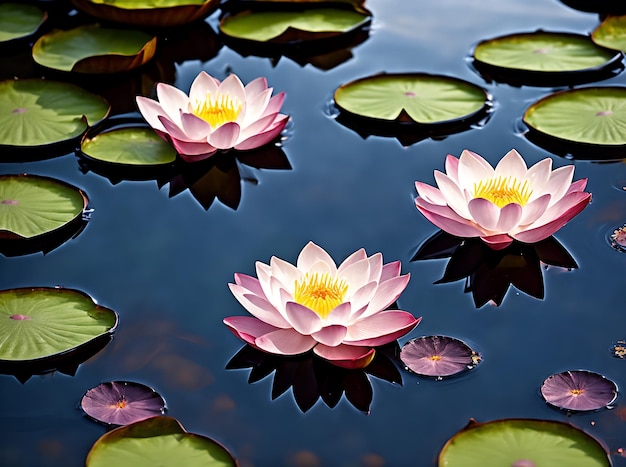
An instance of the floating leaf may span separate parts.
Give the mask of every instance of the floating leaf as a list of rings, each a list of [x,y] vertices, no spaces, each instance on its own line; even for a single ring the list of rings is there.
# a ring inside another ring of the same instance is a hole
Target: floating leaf
[[[580,411],[596,410],[607,406],[614,402],[617,397],[617,387],[614,382],[597,373],[584,370],[575,370],[555,374],[548,377],[541,386],[541,394],[549,404],[562,409]]]
[[[149,27],[166,27],[177,26],[190,23],[204,18],[217,9],[221,0],[71,0],[72,4],[78,9],[92,16],[117,23],[130,24]]]
[[[485,76],[499,81],[512,82],[516,84],[529,84],[542,85],[591,81],[603,78],[605,73],[612,73],[616,68],[622,69],[622,54],[597,45],[587,36],[577,34],[537,31],[539,32],[513,34],[482,41],[475,48],[473,54],[475,67]]]
[[[568,142],[581,143],[588,145],[611,146],[626,146],[626,87],[588,87],[558,92],[547,96],[532,104],[525,112],[523,118],[524,123],[532,130],[544,135]]]
[[[362,27],[370,21],[370,16],[366,13],[344,8],[321,8],[316,7],[295,11],[258,11],[246,10],[230,15],[226,15],[220,22],[219,29],[222,34],[232,39],[261,42],[273,42],[282,44],[297,43],[322,39],[327,39],[348,33]]]
[[[626,223],[624,225],[614,230],[610,235],[610,245],[616,250],[622,252],[626,252]]]
[[[166,406],[164,399],[153,389],[140,383],[123,381],[112,381],[103,383],[88,390],[82,398],[80,405],[83,411],[94,420],[107,424],[118,425],[125,425],[163,414]]]
[[[591,37],[594,42],[599,45],[613,50],[626,51],[626,16],[607,16],[601,23],[592,33]]]
[[[70,84],[52,81],[35,79],[9,80],[0,82],[0,108],[5,109],[0,115],[0,145],[11,146],[19,148],[32,147],[62,142],[73,139],[81,135],[87,128],[106,117],[109,111],[109,105],[105,100],[78,87]]]
[[[0,42],[4,42],[24,38],[35,34],[39,28],[47,18],[47,14],[34,5],[14,3],[4,3],[0,5]]]
[[[131,70],[148,62],[154,55],[156,48],[156,38],[143,32],[124,29],[103,28],[96,24],[83,26],[68,30],[55,30],[39,38],[35,43],[32,50],[34,60],[40,65],[52,69],[69,72],[94,73],[115,73]]]
[[[412,371],[420,375],[440,377],[454,375],[472,368],[481,361],[481,357],[464,342],[451,336],[424,336],[407,342],[402,348],[399,359]]]
[[[33,360],[53,357],[65,352],[69,352],[102,336],[111,334],[117,326],[117,314],[113,311],[95,304],[91,297],[77,290],[58,288],[23,288],[0,291],[0,335],[4,336],[0,344],[0,362],[22,362],[27,363]]]
[[[445,76],[416,73],[414,74],[381,74],[359,79],[340,86],[334,93],[334,101],[341,110],[357,116],[380,120],[424,124],[438,124],[470,119],[486,109],[489,96],[482,88],[465,81]]]
[[[611,467],[610,457],[600,443],[581,430],[569,424],[555,421],[526,419],[503,419],[484,423],[471,422],[447,442],[440,453],[438,463],[439,467],[501,467],[505,466],[518,467],[550,466],[585,467]]]
[[[238,465],[232,455],[221,445],[212,439],[198,434],[188,433],[176,419],[165,416],[157,416],[114,429],[100,437],[92,447],[88,454],[86,461],[86,467],[108,467],[112,465],[120,466],[151,467],[158,465],[166,466],[205,467],[229,467]]]

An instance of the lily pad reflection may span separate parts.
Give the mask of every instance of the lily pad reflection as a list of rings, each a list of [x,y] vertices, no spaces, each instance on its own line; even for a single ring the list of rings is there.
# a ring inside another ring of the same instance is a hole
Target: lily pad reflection
[[[226,369],[252,369],[247,382],[252,384],[274,373],[271,395],[273,401],[291,388],[296,404],[302,412],[308,411],[320,398],[329,408],[334,408],[344,395],[350,404],[363,413],[369,413],[373,397],[373,390],[369,375],[394,384],[402,385],[402,377],[394,361],[399,345],[395,342],[376,349],[375,357],[367,367],[357,370],[350,370],[339,367],[309,353],[303,355],[284,357],[266,353],[247,345],[241,349],[227,364]]]
[[[596,410],[607,407],[614,402],[618,393],[616,383],[597,373],[584,370],[574,370],[555,374],[548,377],[541,386],[541,393],[546,402],[558,408],[575,411],[585,411]]]

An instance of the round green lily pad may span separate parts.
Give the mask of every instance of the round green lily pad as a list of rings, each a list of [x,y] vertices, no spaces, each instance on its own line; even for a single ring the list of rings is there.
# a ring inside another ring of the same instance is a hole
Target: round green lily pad
[[[593,32],[591,36],[594,43],[612,50],[626,51],[626,16],[607,16]]]
[[[222,34],[232,39],[260,42],[271,42],[283,44],[290,44],[334,37],[353,31],[367,24],[370,20],[370,16],[366,13],[345,8],[312,7],[296,11],[257,11],[247,10],[226,16],[220,21],[219,29]]]
[[[547,96],[532,104],[525,112],[523,118],[524,123],[532,130],[544,135],[570,142],[602,146],[622,146],[626,144],[626,87],[588,87],[558,92]]]
[[[109,21],[125,24],[129,24],[148,27],[171,27],[190,23],[204,18],[217,9],[221,0],[70,0],[76,8],[92,16]]]
[[[439,454],[438,467],[501,467],[505,466],[518,467],[563,467],[611,467],[610,457],[599,442],[581,430],[569,424],[555,421],[526,419],[504,419],[485,423],[472,422],[448,441]]]
[[[77,290],[60,288],[20,288],[0,291],[0,362],[26,362],[53,357],[76,349],[96,339],[114,332],[118,321],[117,315],[114,311],[98,305],[86,294]]]
[[[69,72],[96,73],[113,73],[131,70],[148,62],[154,55],[156,48],[156,38],[143,32],[125,29],[103,28],[96,24],[83,26],[68,30],[55,30],[39,38],[33,46],[32,53],[34,60],[40,65],[52,69]]]
[[[0,82],[0,108],[5,109],[0,114],[0,145],[25,148],[64,142],[80,136],[89,126],[95,124],[106,117],[109,111],[109,105],[105,100],[76,86],[66,83],[36,79],[25,79],[23,80],[9,80]]]
[[[129,466],[138,467],[168,466],[205,467],[232,467],[238,465],[232,455],[219,443],[205,436],[187,432],[182,426],[178,420],[167,416],[157,416],[120,427],[106,433],[97,440],[89,452],[85,463],[86,467],[107,467],[113,465],[121,467]]]
[[[462,80],[445,76],[415,73],[417,74],[381,74],[352,81],[337,88],[334,94],[334,102],[340,110],[356,116],[387,122],[393,121],[407,123],[428,124],[439,124],[469,119],[481,113],[489,104],[489,94],[478,86]]]
[[[39,28],[47,18],[47,14],[35,6],[21,3],[2,3],[0,6],[0,43],[28,37],[36,33]]]

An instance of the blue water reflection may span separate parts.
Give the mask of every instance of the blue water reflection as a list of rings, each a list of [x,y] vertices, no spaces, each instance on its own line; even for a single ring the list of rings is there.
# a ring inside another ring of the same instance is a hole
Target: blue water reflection
[[[241,55],[226,47],[205,58],[203,48],[215,46],[199,41],[191,45],[181,61],[170,61],[170,72],[177,86],[187,91],[193,78],[203,69],[221,79],[235,71],[245,83],[263,74],[274,89],[288,93],[282,110],[293,117],[293,133],[282,148],[293,170],[262,170],[254,172],[259,184],[243,189],[237,210],[217,202],[206,212],[188,189],[170,198],[167,188],[155,189],[154,181],[123,181],[115,185],[95,172],[82,173],[73,154],[45,161],[1,164],[2,173],[32,173],[60,178],[87,191],[95,211],[82,235],[49,253],[1,259],[1,288],[61,285],[82,290],[121,315],[115,339],[104,350],[80,366],[74,378],[59,373],[34,377],[24,384],[9,376],[0,376],[0,466],[82,466],[88,449],[105,430],[82,416],[77,406],[84,391],[108,380],[133,380],[152,386],[166,398],[170,414],[190,431],[210,435],[231,448],[244,466],[304,466],[298,459],[312,459],[322,466],[434,465],[442,444],[472,418],[481,421],[507,417],[531,417],[568,421],[603,440],[612,452],[626,445],[626,412],[620,395],[615,409],[570,417],[545,405],[538,392],[542,380],[556,372],[580,368],[598,372],[625,386],[625,361],[611,357],[611,344],[626,337],[626,315],[623,311],[626,256],[609,247],[605,234],[626,221],[626,191],[614,188],[626,178],[626,165],[620,160],[602,164],[558,157],[527,140],[518,130],[521,116],[528,105],[553,90],[483,82],[465,61],[474,44],[485,38],[540,28],[587,33],[597,26],[598,15],[576,11],[555,0],[422,1],[368,0],[374,19],[369,38],[352,49],[352,58],[326,71],[291,61]],[[303,415],[289,390],[273,401],[269,377],[249,386],[245,372],[224,369],[241,344],[222,324],[223,317],[246,313],[227,290],[235,272],[253,275],[255,261],[267,262],[272,254],[291,262],[310,239],[324,248],[338,261],[362,246],[369,252],[381,251],[387,261],[400,260],[412,277],[397,305],[424,319],[400,344],[420,335],[445,334],[476,344],[484,359],[479,368],[458,379],[436,382],[403,372],[403,386],[371,378],[373,393],[370,415],[364,415],[344,399],[333,410],[319,401]],[[528,165],[552,156],[554,167],[575,164],[575,179],[586,178],[594,201],[555,236],[580,266],[571,272],[549,267],[543,271],[546,299],[540,300],[510,288],[499,307],[477,307],[458,283],[432,285],[444,273],[445,261],[410,261],[416,247],[438,230],[418,213],[413,203],[415,180],[433,184],[433,169],[442,170],[446,154],[458,155],[467,147],[494,163],[513,147],[523,155]],[[330,117],[326,110],[337,85],[380,71],[444,73],[483,86],[494,96],[495,109],[486,125],[436,141],[429,138],[405,148],[394,139],[372,136],[365,140]],[[621,74],[599,84],[626,85],[626,75]],[[14,73],[40,73],[21,63]],[[614,456],[614,465],[626,465],[626,459]]]

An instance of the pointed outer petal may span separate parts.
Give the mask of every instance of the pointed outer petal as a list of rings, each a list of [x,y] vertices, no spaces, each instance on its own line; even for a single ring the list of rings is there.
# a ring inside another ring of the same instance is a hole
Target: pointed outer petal
[[[538,162],[529,168],[524,179],[530,181],[530,187],[533,191],[530,200],[534,199],[533,196],[535,197],[543,195],[545,186],[550,177],[552,169],[552,161],[549,157]]]
[[[271,275],[279,281],[286,290],[292,293],[295,287],[295,282],[299,280],[303,277],[303,273],[297,269],[294,265],[277,257],[273,256],[270,260]]]
[[[566,194],[579,191],[584,191],[586,187],[587,183],[587,179],[585,178],[572,183],[569,188]]]
[[[181,121],[182,129],[187,136],[193,141],[206,140],[212,131],[211,126],[204,120],[193,114],[187,113],[181,113]]]
[[[384,282],[392,278],[400,275],[401,269],[401,261],[394,261],[383,266],[379,282],[380,283]]]
[[[246,95],[243,84],[239,78],[235,74],[231,74],[219,85],[217,93],[222,94],[229,94],[233,98],[239,99],[240,102],[244,103],[246,100]]]
[[[406,287],[410,279],[410,274],[406,274],[386,281],[378,286],[365,312],[361,315],[361,319],[373,315],[386,308],[397,300]]]
[[[337,366],[348,369],[358,369],[365,368],[373,359],[375,355],[375,349],[368,347],[364,347],[348,345],[340,345],[336,347],[330,347],[320,344],[314,347],[314,353],[324,359]]]
[[[272,89],[268,89],[257,95],[247,96],[245,103],[245,113],[243,110],[238,117],[237,120],[242,126],[247,126],[253,123],[264,115],[264,112],[270,100]]]
[[[368,346],[374,347],[384,345],[393,341],[405,335],[418,325],[422,317],[416,319],[408,312],[397,310],[388,310],[373,315],[350,325],[344,343],[349,345]]]
[[[259,94],[268,89],[268,85],[267,81],[265,77],[258,77],[250,82],[244,87],[246,94],[246,98],[252,97]],[[271,92],[271,87],[270,90]]]
[[[282,355],[297,355],[308,351],[318,343],[310,336],[306,336],[299,333],[293,329],[280,329],[258,337],[255,341],[256,347],[270,353]]]
[[[326,251],[314,243],[310,241],[301,251],[297,259],[297,268],[301,271],[305,272],[310,270],[317,262],[321,261],[329,265],[328,266],[334,275],[337,270],[335,262]]]
[[[482,228],[487,231],[495,231],[500,214],[501,209],[490,201],[483,198],[474,198],[468,203],[469,212],[476,223]]]
[[[486,234],[480,228],[471,221],[463,218],[447,206],[439,206],[430,204],[419,198],[414,201],[417,208],[431,223],[448,233],[455,236],[464,238],[469,237],[476,237]]]
[[[337,270],[337,275],[341,276],[344,270],[349,266],[359,261],[367,258],[367,254],[364,248],[360,248],[360,249],[356,251],[347,257],[339,266]]]
[[[343,270],[342,275],[337,277],[345,280],[348,286],[347,296],[349,297],[363,286],[369,282],[370,272],[370,263],[367,258],[366,258],[351,265]]]
[[[496,229],[494,230],[501,232],[509,232],[518,226],[523,213],[523,207],[516,203],[511,203],[506,205],[500,209],[500,216],[497,222]]]
[[[538,198],[534,199],[523,207],[521,218],[519,220],[517,229],[508,229],[507,232],[512,233],[521,230],[526,226],[534,222],[542,216],[549,204],[551,197],[549,194],[544,194]]]
[[[184,142],[191,142],[196,143],[207,144],[205,137],[200,140],[195,140],[186,135],[180,126],[176,123],[171,120],[166,116],[160,115],[158,118],[160,122],[167,132],[171,137]]]
[[[350,298],[350,302],[352,311],[352,314],[349,318],[351,323],[352,322],[360,318],[367,309],[371,301],[379,286],[378,283],[373,281],[365,285],[355,292]]]
[[[528,168],[522,156],[514,149],[512,149],[497,163],[495,170],[495,176],[512,177],[518,180],[522,180],[525,178]]]
[[[422,182],[416,181],[415,186],[418,196],[433,204],[446,205],[447,201],[439,189],[427,184]]]
[[[240,304],[251,314],[260,320],[277,328],[288,328],[293,327],[265,297],[259,296],[249,292],[248,290],[236,284],[229,283],[228,285],[232,293]]]
[[[491,248],[494,250],[500,250],[505,248],[513,242],[513,238],[507,234],[497,234],[499,235],[485,236],[481,237],[481,240],[487,244]]]
[[[288,121],[289,117],[286,115],[279,114],[279,118],[270,126],[270,128],[263,132],[250,137],[241,141],[235,145],[235,149],[240,150],[245,150],[254,149],[269,143],[278,137],[285,127]]]
[[[184,92],[172,86],[162,83],[157,83],[156,90],[157,96],[163,110],[170,119],[178,125],[180,125],[180,112],[181,108],[185,112],[189,112],[189,98]]]
[[[281,92],[270,99],[266,108],[262,116],[273,114],[277,114],[280,110],[284,101],[286,95],[285,92]]]
[[[316,341],[320,343],[328,346],[333,347],[337,346],[342,343],[347,333],[347,328],[342,325],[331,325],[325,327],[319,331],[311,335]]]
[[[149,125],[156,130],[166,132],[164,127],[159,120],[159,116],[166,115],[160,104],[152,99],[147,98],[142,96],[136,96],[136,103],[140,112]]]
[[[208,94],[216,95],[220,81],[210,75],[204,71],[201,71],[192,83],[189,93],[189,98],[191,103],[194,103],[198,101],[202,102],[206,100]]]
[[[335,273],[327,263],[322,261],[319,261],[312,265],[308,271],[311,275],[316,273],[321,274],[328,274],[334,277]]]
[[[171,141],[179,155],[184,159],[188,161],[199,161],[207,158],[214,154],[218,149],[205,142],[190,142],[182,141],[172,137],[170,137]]]
[[[219,127],[212,133],[208,137],[209,143],[219,149],[229,149],[234,147],[238,140],[240,132],[240,126],[235,122],[227,122]]]
[[[434,176],[440,191],[447,205],[461,216],[467,219],[471,217],[468,210],[466,198],[462,191],[456,183],[446,175],[438,171],[434,171]]]
[[[319,315],[310,309],[304,306],[294,302],[287,302],[285,308],[287,318],[289,322],[296,331],[304,335],[309,335],[322,329],[323,323]]]
[[[383,258],[382,253],[376,253],[368,258],[370,265],[370,273],[368,281],[374,281],[379,282],[382,273],[383,263]]]
[[[570,220],[578,214],[588,205],[591,200],[591,194],[583,192],[576,192],[568,195],[553,207],[558,207],[564,209],[560,216],[553,220],[541,225],[542,218],[549,218],[545,215],[527,230],[514,234],[513,237],[517,240],[527,243],[534,243],[544,239],[553,234],[566,224]]]
[[[258,260],[255,264],[258,279],[265,296],[270,303],[279,304],[280,302],[275,301],[277,297],[273,297],[274,293],[272,289],[271,284],[272,272],[270,266],[259,261]]]
[[[255,318],[246,316],[234,316],[223,319],[223,321],[235,335],[249,344],[256,347],[255,342],[256,338],[266,334],[277,330],[278,329]]]
[[[458,184],[458,171],[459,159],[451,155],[447,155],[445,163],[445,171],[448,176],[453,181]]]
[[[267,297],[269,302],[272,303],[283,317],[287,318],[285,310],[286,303],[294,300],[292,293],[294,285],[290,284],[288,289],[277,277],[273,276],[269,278],[270,291]]]
[[[493,177],[495,173],[494,169],[487,161],[477,154],[467,150],[464,150],[459,158],[458,175],[458,185],[461,190],[462,191],[466,189],[471,192],[473,192],[475,182]]]
[[[557,203],[567,192],[570,187],[572,181],[574,170],[574,165],[567,165],[569,166],[564,166],[557,169],[552,172],[550,178],[544,187],[544,193],[548,193],[552,195],[551,204]]]
[[[245,126],[242,125],[239,138],[240,141],[244,141],[244,140],[261,133],[272,127],[276,115],[274,114],[262,118],[253,122],[249,125]]]
[[[234,276],[235,283],[243,288],[256,295],[263,297],[265,297],[264,292],[257,278],[245,274],[239,273],[235,273]]]
[[[352,311],[352,307],[350,302],[346,302],[341,304],[336,307],[331,311],[326,319],[325,324],[328,325],[333,325],[337,324],[344,325],[349,321],[350,315]]]

